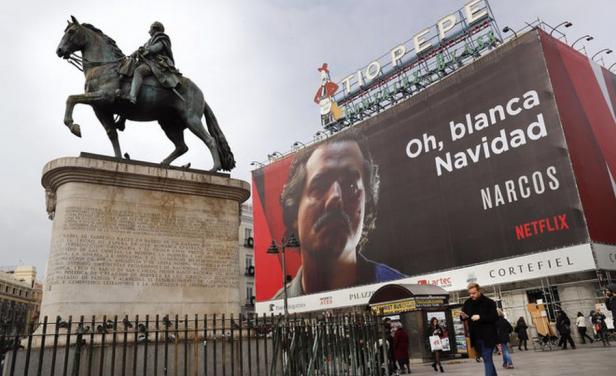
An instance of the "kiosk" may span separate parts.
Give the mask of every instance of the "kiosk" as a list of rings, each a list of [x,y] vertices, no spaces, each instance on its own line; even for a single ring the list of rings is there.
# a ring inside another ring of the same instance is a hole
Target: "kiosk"
[[[388,284],[375,291],[368,303],[369,308],[374,314],[383,318],[387,317],[401,322],[409,337],[409,350],[411,359],[415,361],[422,361],[432,359],[432,354],[429,347],[427,333],[430,320],[435,316],[439,321],[440,326],[444,329],[445,333],[441,340],[444,348],[443,353],[445,357],[457,354],[466,354],[467,350],[464,326],[460,323],[456,323],[455,311],[452,316],[452,308],[448,304],[449,293],[441,287],[430,285],[406,284]],[[456,320],[459,321],[459,313]]]

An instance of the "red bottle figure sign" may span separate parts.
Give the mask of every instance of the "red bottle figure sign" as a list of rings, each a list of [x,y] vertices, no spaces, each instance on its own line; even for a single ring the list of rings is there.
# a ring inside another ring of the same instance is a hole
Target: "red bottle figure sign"
[[[320,105],[321,119],[322,125],[325,126],[342,118],[342,112],[333,98],[339,87],[336,83],[332,82],[330,78],[329,71],[327,62],[323,64],[318,70],[321,76],[321,85],[317,91],[314,98],[314,102]]]

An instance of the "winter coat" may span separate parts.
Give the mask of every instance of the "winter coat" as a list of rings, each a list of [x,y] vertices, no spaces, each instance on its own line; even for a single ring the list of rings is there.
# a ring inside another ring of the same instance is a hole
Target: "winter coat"
[[[595,330],[599,331],[603,331],[607,330],[606,317],[603,313],[597,312],[596,312],[591,316],[591,320],[594,326],[595,326]]]
[[[510,342],[510,335],[513,331],[513,327],[511,325],[507,320],[502,317],[498,317],[495,323],[497,332],[497,344],[505,344]]]
[[[569,318],[565,316],[561,315],[560,314],[557,318],[556,325],[558,332],[562,335],[567,335],[571,333],[571,323]]]
[[[514,330],[517,333],[519,341],[520,340],[528,340],[527,328],[528,328],[526,324],[523,322],[518,322]]]
[[[396,360],[404,359],[408,359],[409,355],[408,353],[409,343],[409,338],[406,332],[403,328],[399,328],[395,331],[394,338],[394,356]]]
[[[474,348],[477,348],[477,340],[483,340],[486,347],[494,347],[497,342],[497,336],[495,323],[498,317],[496,309],[496,305],[493,300],[482,294],[477,300],[467,299],[463,306],[462,310],[468,317],[471,343]],[[473,321],[469,318],[476,314],[481,318],[477,321]]]
[[[611,296],[605,299],[607,300],[605,302],[607,309],[611,311],[614,316],[616,317],[616,296]]]

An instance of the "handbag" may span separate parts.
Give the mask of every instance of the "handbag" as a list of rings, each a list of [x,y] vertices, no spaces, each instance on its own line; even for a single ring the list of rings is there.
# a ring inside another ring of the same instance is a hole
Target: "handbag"
[[[436,335],[432,335],[434,336],[429,336],[429,340],[431,349],[432,352],[436,351],[443,350],[443,347],[442,342],[440,337]]]

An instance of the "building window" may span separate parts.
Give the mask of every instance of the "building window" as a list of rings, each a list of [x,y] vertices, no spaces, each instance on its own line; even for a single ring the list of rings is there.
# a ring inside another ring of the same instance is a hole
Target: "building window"
[[[255,269],[253,263],[253,256],[251,255],[246,255],[245,262],[245,275],[248,276],[254,276],[255,272]]]
[[[252,297],[253,293],[253,286],[248,285],[246,288],[247,299],[250,299]]]
[[[250,248],[252,248],[254,245],[254,240],[252,236],[252,229],[250,228],[244,228],[244,246]]]

